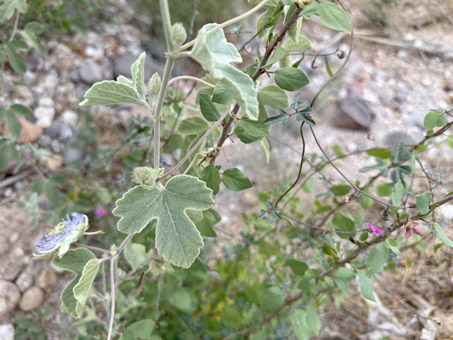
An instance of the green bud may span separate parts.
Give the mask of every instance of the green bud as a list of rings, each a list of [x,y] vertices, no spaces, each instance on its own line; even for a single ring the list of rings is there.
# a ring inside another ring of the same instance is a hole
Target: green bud
[[[133,169],[132,176],[132,181],[137,184],[142,186],[146,189],[150,190],[155,186],[157,178],[160,177],[163,173],[164,169],[162,168],[156,169],[149,167],[137,167]]]
[[[148,94],[151,95],[157,95],[159,92],[161,85],[161,78],[160,76],[156,71],[149,80],[148,83]]]
[[[300,8],[304,8],[312,3],[312,0],[296,0],[295,2],[298,7]]]
[[[177,48],[183,44],[187,37],[187,34],[185,29],[181,23],[175,23],[171,28],[171,38],[174,45],[174,48]]]

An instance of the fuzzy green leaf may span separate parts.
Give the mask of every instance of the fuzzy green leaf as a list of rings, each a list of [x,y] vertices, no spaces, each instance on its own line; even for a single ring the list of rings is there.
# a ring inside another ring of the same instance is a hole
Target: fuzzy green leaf
[[[431,193],[427,192],[421,195],[417,196],[416,197],[416,206],[420,213],[423,215],[427,214],[429,211],[429,205],[431,201]]]
[[[199,31],[196,42],[191,52],[191,57],[205,67],[210,73],[213,78],[217,79],[220,83],[238,103],[245,115],[254,120],[258,119],[258,102],[254,82],[249,76],[229,64],[242,62],[242,58],[234,45],[227,42],[223,30],[219,30],[207,36],[206,32],[218,26],[217,24],[207,24]]]
[[[26,13],[27,9],[27,5],[26,0],[3,0],[1,1],[0,2],[0,23],[2,23],[6,20],[10,19],[13,15],[15,10],[23,14]]]
[[[147,105],[144,88],[144,67],[146,56],[147,55],[143,52],[131,66],[132,82],[123,76],[119,76],[116,81],[103,81],[95,84],[85,93],[84,97],[85,99],[79,104],[80,106],[101,105],[111,105],[125,103],[139,103]]]
[[[374,295],[373,285],[372,283],[372,279],[367,276],[362,270],[359,270],[358,273],[359,279],[359,283],[362,294],[365,298],[371,301],[376,302]]]
[[[246,175],[240,170],[236,168],[231,168],[226,170],[222,173],[222,181],[227,188],[234,191],[239,191],[253,187],[250,181]]]
[[[145,245],[138,243],[129,242],[124,249],[124,255],[126,260],[130,265],[132,268],[136,268],[140,265],[146,260],[148,256]]]
[[[218,193],[221,180],[219,171],[215,165],[211,164],[204,168],[202,172],[202,177],[203,181],[205,181],[208,188],[212,189],[214,195]]]
[[[82,316],[82,310],[86,302],[86,298],[90,292],[93,281],[97,274],[100,262],[93,253],[85,248],[79,248],[69,251],[60,258],[56,256],[52,263],[57,267],[69,271],[74,272],[76,276],[64,289],[61,294],[62,305],[62,309],[69,313],[72,317],[79,318]]]
[[[203,214],[203,218],[199,221],[195,223],[197,228],[203,236],[212,237],[216,237],[217,235],[213,228],[215,224],[219,222],[221,219],[220,215],[214,210],[213,209],[210,209],[203,211],[202,216]]]
[[[25,73],[27,69],[27,65],[25,59],[19,53],[18,54],[16,49],[12,47],[10,42],[6,47],[6,53],[8,56],[11,65],[14,70],[15,71],[19,73]]]
[[[444,126],[447,122],[445,118],[445,115],[443,111],[433,110],[432,110],[425,116],[424,121],[424,125],[425,129],[429,130],[434,128],[436,127],[440,127]]]
[[[131,69],[131,73],[133,78],[133,82],[136,90],[138,94],[139,94],[141,98],[145,98],[144,82],[145,66],[146,53],[144,52],[142,53],[141,53],[137,60],[132,64]]]
[[[84,97],[85,99],[79,104],[80,106],[101,105],[111,105],[123,103],[142,103],[146,104],[145,100],[138,94],[136,90],[120,82],[116,81],[103,81],[95,84],[85,93]]]
[[[281,88],[288,91],[295,91],[308,84],[310,82],[304,72],[299,69],[292,67],[285,67],[287,68],[282,68],[274,72],[275,80],[276,84]]]
[[[214,202],[211,196],[212,190],[206,187],[205,183],[194,177],[186,175],[180,175],[171,178],[162,190],[155,187],[151,190],[147,190],[139,186],[134,187],[127,192],[116,203],[116,207],[113,211],[114,215],[120,217],[117,227],[119,231],[126,233],[139,233],[153,220],[157,220],[156,235],[156,246],[159,253],[167,260],[180,267],[189,268],[198,255],[203,244],[201,235],[187,215],[186,209],[202,211],[210,208]]]
[[[213,102],[211,100],[210,96],[207,94],[200,94],[199,97],[200,105],[200,109],[202,114],[206,120],[213,122],[215,122],[220,119],[220,114],[217,108]]]
[[[336,231],[339,231],[338,236],[344,239],[348,239],[355,236],[355,233],[353,233],[355,229],[355,223],[353,220],[337,211],[336,211],[332,220],[332,223]]]
[[[22,130],[22,126],[15,113],[10,109],[5,111],[5,115],[7,119],[8,125],[8,129],[14,137],[18,137],[20,134]]]
[[[326,26],[335,30],[345,32],[351,32],[351,23],[346,13],[343,9],[336,5],[330,2],[326,1],[322,1],[319,5],[318,14],[321,18],[321,22]]]
[[[432,224],[436,232],[443,244],[444,244],[450,247],[453,247],[453,241],[447,236],[442,228],[437,222],[433,222]]]
[[[307,313],[301,309],[297,309],[291,314],[290,319],[293,330],[293,333],[297,340],[310,340],[310,337],[312,333],[307,321]]]
[[[383,270],[386,263],[389,257],[389,251],[387,247],[382,243],[381,243],[371,250],[366,263],[369,271],[370,273],[375,274],[380,272]]]
[[[244,117],[237,125],[234,132],[243,143],[251,143],[256,141],[264,137],[269,136],[269,127],[263,124],[263,121],[253,121]]]
[[[321,321],[318,316],[316,307],[316,303],[314,300],[310,300],[310,301],[307,305],[307,323],[309,327],[314,334],[319,335],[322,325]]]

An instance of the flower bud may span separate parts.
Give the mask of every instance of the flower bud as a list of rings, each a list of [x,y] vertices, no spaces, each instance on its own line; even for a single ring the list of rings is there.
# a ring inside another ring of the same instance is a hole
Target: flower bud
[[[159,92],[161,84],[161,78],[160,76],[156,71],[149,80],[148,83],[148,94],[151,95],[157,95]]]
[[[171,28],[171,38],[174,45],[174,48],[177,48],[183,44],[187,37],[187,35],[186,31],[184,27],[181,23],[175,23]]]
[[[295,4],[300,8],[304,8],[312,3],[312,0],[295,0]]]

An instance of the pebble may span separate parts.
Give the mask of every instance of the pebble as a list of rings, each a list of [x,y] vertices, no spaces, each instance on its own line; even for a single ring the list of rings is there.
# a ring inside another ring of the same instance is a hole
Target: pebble
[[[38,287],[34,286],[33,286],[24,293],[20,302],[20,308],[24,311],[30,311],[40,306],[42,303],[44,299],[44,294],[42,289]]]
[[[16,281],[16,284],[20,291],[23,292],[32,286],[34,279],[33,281],[33,276],[30,272],[26,270],[21,273]]]
[[[80,79],[84,82],[90,85],[100,81],[104,80],[103,69],[102,71],[102,66],[98,64],[93,60],[92,59],[88,59],[81,67],[79,70]]]
[[[49,148],[51,144],[52,140],[51,136],[44,134],[39,138],[38,143],[41,147],[45,148]]]
[[[25,256],[24,250],[20,247],[16,247],[12,250],[12,254],[17,258],[23,258],[24,254]]]
[[[54,121],[45,131],[45,133],[49,136],[54,139],[59,139],[61,134],[62,129],[65,127],[64,123]]]
[[[52,71],[52,72],[45,76],[43,80],[40,85],[41,86],[48,92],[54,92],[57,86],[58,86],[59,80],[57,73],[54,71]]]
[[[39,106],[35,109],[34,113],[34,117],[35,116],[37,120],[36,124],[42,128],[46,128],[50,127],[55,116],[55,109],[52,107],[43,106]]]
[[[61,143],[57,140],[53,140],[51,143],[51,150],[54,152],[59,153],[62,149]]]
[[[375,115],[372,111],[370,106],[367,101],[364,100],[361,95],[354,91],[350,91],[347,96],[339,101],[338,106],[337,118],[333,123],[338,127],[347,129],[358,130],[368,130],[370,129],[375,117]]]
[[[15,268],[11,268],[7,269],[10,271],[5,272],[1,277],[2,279],[7,281],[11,281],[11,282],[15,280],[21,272],[22,268],[22,266]]]
[[[16,307],[20,300],[21,295],[18,287],[13,283],[4,280],[0,280],[0,317],[11,311]]]
[[[59,280],[58,276],[55,271],[48,267],[47,267],[40,273],[37,280],[36,281],[35,285],[45,290],[53,287],[56,286]]]
[[[33,93],[27,86],[23,85],[17,85],[15,92],[19,98],[24,98],[22,99],[30,100],[34,99],[34,95]]]
[[[24,187],[25,186],[23,181],[19,181],[14,184],[14,189],[18,191],[22,190]]]
[[[62,114],[61,116],[61,120],[69,127],[73,127],[77,125],[78,119],[78,114],[74,111],[70,110],[65,110]]]
[[[4,325],[0,325],[0,340],[14,340],[15,336],[15,330],[13,325],[11,324],[2,324]]]
[[[57,169],[61,167],[63,164],[63,156],[59,154],[55,154],[45,160],[44,163],[45,168],[46,168],[52,171]]]
[[[384,145],[389,148],[393,148],[392,149],[396,147],[400,141],[403,142],[403,145],[407,146],[415,144],[414,139],[408,134],[402,131],[395,131],[390,133],[389,133],[385,136],[384,141]]]
[[[38,106],[43,106],[50,107],[54,106],[54,102],[52,98],[48,97],[42,97],[41,99],[40,97],[38,104],[40,105]]]
[[[9,198],[12,194],[13,192],[12,188],[9,187],[7,188],[3,191],[3,194],[5,198]]]
[[[9,238],[9,242],[11,243],[14,243],[18,241],[20,234],[18,232],[14,232],[14,234],[13,232]]]
[[[131,78],[131,65],[138,59],[138,55],[127,54],[120,57],[115,60],[113,68],[113,72],[115,77],[122,75],[126,77]],[[149,79],[156,71],[161,75],[163,74],[163,68],[164,68],[163,64],[153,59],[148,55],[145,60],[145,80]]]

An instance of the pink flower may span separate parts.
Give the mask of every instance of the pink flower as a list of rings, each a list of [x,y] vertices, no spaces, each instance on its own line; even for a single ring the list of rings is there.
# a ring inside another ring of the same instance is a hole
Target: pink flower
[[[95,211],[96,215],[101,218],[105,213],[105,209],[106,208],[102,207],[101,208]]]
[[[406,227],[405,236],[406,239],[410,237],[412,234],[412,232],[420,236],[423,236],[423,234],[414,227],[419,225],[419,223],[420,222],[411,220],[406,223]]]
[[[368,227],[370,233],[375,233],[379,235],[383,234],[383,231],[379,228],[374,225],[371,224],[367,222],[363,223]]]

